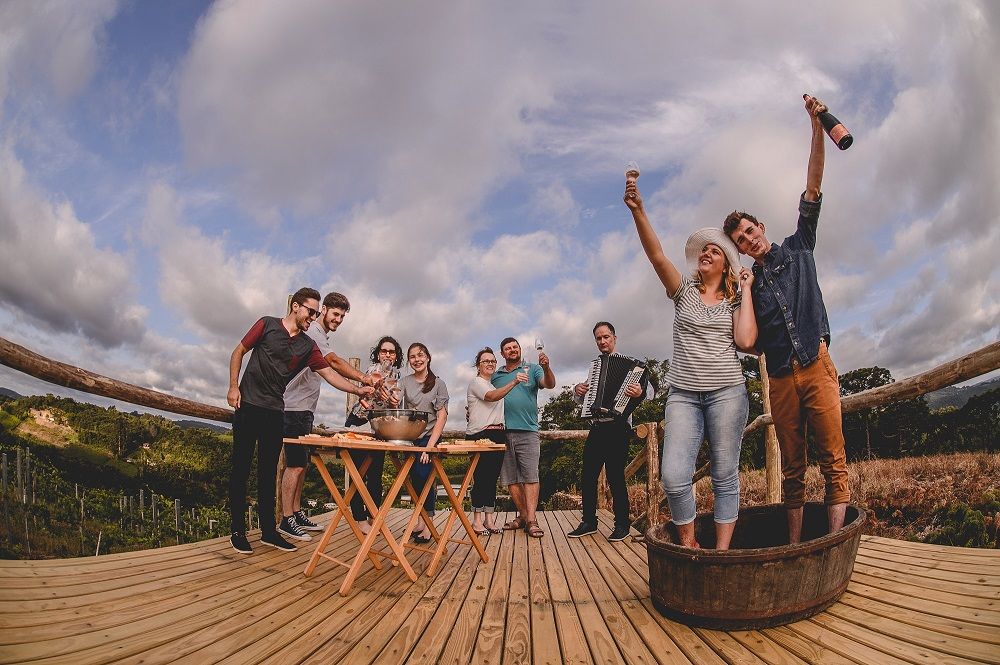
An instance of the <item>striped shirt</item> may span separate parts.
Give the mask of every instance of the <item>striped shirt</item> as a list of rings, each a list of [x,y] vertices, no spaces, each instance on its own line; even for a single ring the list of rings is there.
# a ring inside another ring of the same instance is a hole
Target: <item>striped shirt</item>
[[[667,381],[670,386],[690,391],[709,391],[744,383],[741,365],[737,357],[733,334],[733,311],[741,305],[739,296],[732,302],[724,300],[710,307],[705,305],[701,299],[697,284],[690,276],[683,276],[681,284],[672,299],[676,305],[673,332],[673,356],[667,374]]]

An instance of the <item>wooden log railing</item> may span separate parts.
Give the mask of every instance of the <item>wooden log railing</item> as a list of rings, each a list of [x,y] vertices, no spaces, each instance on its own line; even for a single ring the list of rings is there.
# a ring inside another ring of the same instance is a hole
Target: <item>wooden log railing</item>
[[[0,363],[46,382],[167,412],[221,422],[232,422],[232,409],[213,406],[177,397],[158,391],[123,382],[47,358],[0,337]],[[979,376],[1000,368],[1000,342],[995,342],[976,351],[904,380],[843,397],[841,401],[843,414],[909,399]],[[634,477],[644,466],[648,469],[646,485],[647,494],[646,511],[635,519],[633,523],[645,518],[652,524],[658,521],[662,503],[662,491],[659,481],[659,444],[662,439],[663,421],[656,423],[644,423],[633,427],[634,435],[645,442],[645,449],[630,462],[626,469],[626,479]],[[541,439],[551,441],[584,439],[589,433],[585,430],[540,431]],[[744,439],[762,427],[772,427],[771,413],[763,413],[746,427],[743,434]],[[777,451],[767,446],[768,468],[778,468]],[[768,473],[768,497],[780,491],[780,481],[774,481]],[[600,497],[605,503],[610,497],[602,475]],[[444,436],[461,439],[465,432],[449,429]],[[708,464],[696,471],[695,481],[708,474]]]
[[[221,422],[232,422],[233,409],[213,406],[173,396],[169,394],[123,382],[63,363],[49,359],[0,337],[0,363],[34,377],[53,384],[97,395],[172,413]]]
[[[841,406],[843,414],[910,399],[1000,369],[1000,342],[995,342],[978,350],[914,376],[892,383],[842,397]],[[645,518],[649,524],[657,523],[665,499],[659,483],[659,448],[663,433],[663,420],[658,423],[646,423],[632,428],[636,437],[646,442],[646,449],[638,454],[626,467],[626,483],[644,466],[648,469],[646,484],[647,499],[646,512],[633,517],[633,525]],[[780,454],[775,441],[766,445],[767,501],[778,502],[781,498]],[[773,436],[773,422],[769,409],[769,399],[764,399],[765,412],[748,424],[743,433],[743,440],[763,427],[767,427],[769,436]],[[602,508],[610,505],[610,493],[603,475],[600,480],[598,496]],[[693,478],[694,483],[709,474],[710,465],[706,464],[697,470]],[[766,365],[761,357],[761,372],[766,385]],[[767,387],[763,390],[767,398]]]

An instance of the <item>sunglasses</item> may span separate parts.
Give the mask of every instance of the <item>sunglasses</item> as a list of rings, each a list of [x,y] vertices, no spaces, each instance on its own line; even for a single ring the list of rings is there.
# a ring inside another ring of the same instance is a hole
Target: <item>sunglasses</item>
[[[378,353],[383,354],[396,355],[396,353],[394,349],[390,349],[382,348],[383,349],[379,349]]]
[[[320,315],[320,311],[300,303],[299,302],[299,307],[305,309],[311,319],[317,319]]]

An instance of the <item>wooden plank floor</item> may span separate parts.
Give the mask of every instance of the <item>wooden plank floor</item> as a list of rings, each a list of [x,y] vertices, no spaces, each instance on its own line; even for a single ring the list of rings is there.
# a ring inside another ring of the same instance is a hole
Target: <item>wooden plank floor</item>
[[[323,561],[310,579],[302,574],[312,547],[304,543],[295,554],[256,545],[253,556],[237,555],[225,539],[125,554],[53,561],[0,561],[0,662],[63,663],[402,663],[879,663],[1000,663],[1000,552],[941,547],[864,536],[850,586],[839,602],[814,618],[770,630],[721,632],[692,628],[662,618],[650,603],[645,546],[635,542],[609,543],[610,515],[602,514],[601,536],[573,540],[563,535],[579,522],[579,512],[541,512],[544,539],[530,539],[522,532],[490,536],[486,547],[491,562],[482,564],[469,546],[451,546],[438,575],[411,583],[399,569],[386,565],[378,572],[369,563],[347,599],[337,594],[345,569]],[[352,534],[342,525],[327,550],[346,559],[356,548]],[[411,557],[418,574],[427,568],[429,554]],[[399,531],[409,513],[396,509],[390,519]]]

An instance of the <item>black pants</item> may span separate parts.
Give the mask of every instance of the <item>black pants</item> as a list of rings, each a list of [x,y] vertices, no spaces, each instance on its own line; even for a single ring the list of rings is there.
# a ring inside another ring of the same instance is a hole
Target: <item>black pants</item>
[[[274,514],[277,466],[282,444],[282,436],[284,420],[282,411],[263,408],[244,403],[235,412],[233,423],[233,440],[232,465],[229,486],[232,532],[246,532],[246,508],[247,482],[255,450],[259,442],[257,492],[259,518],[263,536],[274,534],[276,530]]]
[[[471,492],[471,504],[473,512],[494,511],[496,502],[497,484],[503,460],[504,452],[494,452],[482,453],[473,475],[473,486]],[[475,440],[486,438],[495,443],[506,445],[507,441],[505,430],[500,429],[489,429],[473,434],[466,435],[466,440]]]
[[[605,468],[607,479],[612,495],[616,526],[626,527],[630,526],[629,504],[624,474],[628,452],[628,444],[631,434],[627,421],[619,419],[608,422],[595,422],[592,426],[584,447],[582,478],[581,484],[583,507],[583,521],[597,525],[597,485],[601,469]]]
[[[372,461],[364,477],[366,486],[377,508],[382,503],[383,489],[382,480],[385,458],[385,452],[372,452],[353,450],[349,452],[353,461],[359,469],[366,458],[371,457]],[[375,517],[370,515],[359,493],[355,493],[350,502],[353,518],[357,521]]]

